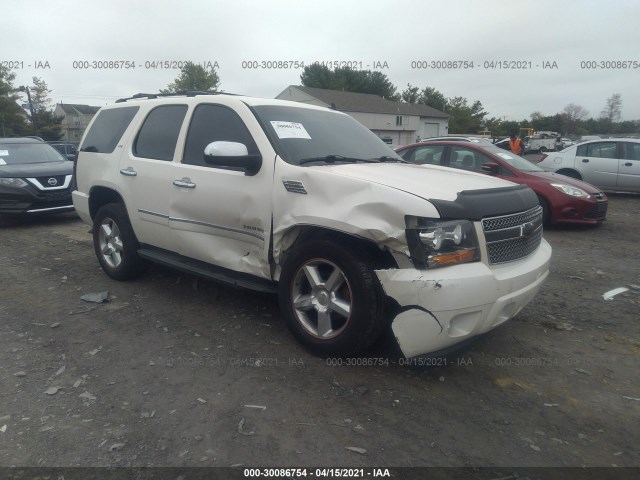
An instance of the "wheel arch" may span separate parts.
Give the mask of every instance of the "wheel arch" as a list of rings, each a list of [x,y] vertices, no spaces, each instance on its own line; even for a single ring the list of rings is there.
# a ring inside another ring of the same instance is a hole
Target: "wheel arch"
[[[558,169],[555,173],[564,175],[575,179],[582,180],[583,178],[580,172],[574,168],[568,167],[565,167]]]
[[[280,276],[282,266],[284,265],[291,253],[300,244],[310,239],[319,239],[330,240],[360,253],[364,253],[372,259],[378,268],[398,268],[398,264],[394,257],[389,250],[380,247],[372,240],[349,233],[321,226],[311,225],[297,225],[290,228],[282,235],[281,246],[281,253],[278,259],[272,259],[274,271],[273,279],[278,281]]]
[[[124,200],[120,193],[111,188],[102,186],[96,186],[91,189],[89,197],[89,208],[91,219],[94,219],[97,212],[102,206],[111,203],[122,203],[126,207]]]

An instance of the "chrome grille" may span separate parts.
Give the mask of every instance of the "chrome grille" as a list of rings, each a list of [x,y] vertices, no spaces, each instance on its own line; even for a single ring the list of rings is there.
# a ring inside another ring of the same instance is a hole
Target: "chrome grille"
[[[485,232],[517,226],[524,223],[533,221],[537,219],[542,219],[542,207],[537,206],[529,210],[516,214],[498,217],[486,218],[482,220],[483,228]]]
[[[527,256],[537,249],[542,239],[542,209],[539,205],[527,211],[510,215],[482,219],[483,228],[487,242],[487,248],[489,259],[489,263],[494,264],[513,261]]]

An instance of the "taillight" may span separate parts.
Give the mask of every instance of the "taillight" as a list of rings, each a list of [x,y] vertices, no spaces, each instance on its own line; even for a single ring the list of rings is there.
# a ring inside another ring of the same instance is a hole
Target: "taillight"
[[[543,153],[544,154],[541,154],[539,158],[537,163],[539,163],[543,161],[548,155]]]

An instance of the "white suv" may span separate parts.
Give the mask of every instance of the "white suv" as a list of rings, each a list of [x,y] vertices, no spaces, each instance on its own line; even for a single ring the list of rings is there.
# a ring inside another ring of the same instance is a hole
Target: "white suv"
[[[390,323],[404,356],[434,355],[479,336],[517,314],[531,300],[547,276],[551,249],[542,236],[542,211],[533,190],[491,177],[439,167],[407,164],[371,132],[345,113],[299,103],[219,94],[192,93],[169,96],[140,94],[102,108],[92,121],[82,141],[77,167],[77,191],[73,192],[74,206],[83,220],[92,225],[95,253],[106,274],[121,281],[140,274],[147,259],[236,286],[279,293],[282,313],[293,335],[310,350],[321,355],[349,355],[373,343]]]

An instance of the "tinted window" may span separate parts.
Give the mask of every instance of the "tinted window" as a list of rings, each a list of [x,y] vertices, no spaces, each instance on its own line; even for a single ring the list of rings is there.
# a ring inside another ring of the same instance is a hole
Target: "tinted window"
[[[112,153],[126,129],[139,109],[137,106],[132,106],[107,110],[101,110],[98,114],[83,142],[80,151],[104,153]]]
[[[211,166],[204,161],[204,150],[207,145],[215,141],[224,141],[241,143],[246,146],[249,154],[259,154],[258,149],[251,135],[241,119],[232,109],[224,106],[204,104],[198,106],[195,110],[191,121],[185,147],[184,159],[182,163],[194,165]]]
[[[187,105],[167,105],[155,108],[147,116],[135,142],[133,150],[136,156],[152,159],[171,161],[174,155],[178,136],[187,110]]]
[[[442,156],[445,146],[443,145],[436,146],[421,146],[408,150],[406,154],[402,155],[405,160],[418,164],[425,164],[440,165]]]
[[[452,146],[451,152],[448,166],[455,168],[476,171],[481,171],[481,164],[492,160],[487,157],[473,150],[462,147]]]
[[[630,160],[640,160],[640,143],[623,142],[623,158]]]
[[[597,157],[602,158],[616,158],[616,142],[595,142],[597,143],[592,143],[578,146],[577,151],[577,156]]]

